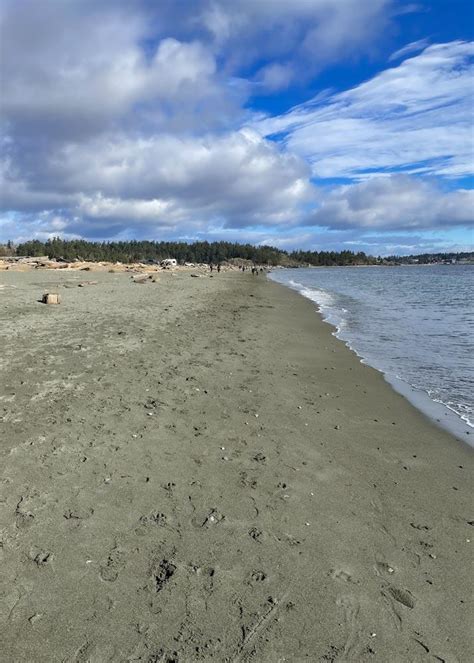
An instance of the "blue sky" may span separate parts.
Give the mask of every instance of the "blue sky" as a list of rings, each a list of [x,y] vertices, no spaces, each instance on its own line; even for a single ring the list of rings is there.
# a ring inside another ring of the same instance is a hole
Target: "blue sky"
[[[95,239],[222,239],[318,250],[348,249],[383,255],[473,249],[473,47],[474,4],[467,0],[175,0],[150,1],[86,0],[0,0],[1,72],[0,241],[62,236]]]

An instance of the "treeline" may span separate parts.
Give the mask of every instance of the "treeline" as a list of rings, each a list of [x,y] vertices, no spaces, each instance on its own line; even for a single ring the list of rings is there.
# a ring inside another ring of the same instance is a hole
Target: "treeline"
[[[335,252],[325,252],[295,251],[291,253],[269,246],[257,246],[227,242],[196,242],[192,243],[176,242],[133,241],[113,242],[91,242],[83,240],[64,240],[59,237],[42,242],[35,240],[19,244],[15,250],[17,256],[47,256],[52,259],[118,262],[126,263],[158,261],[168,258],[176,258],[179,263],[189,262],[196,263],[217,263],[241,258],[257,264],[293,266],[307,265],[322,266],[376,264],[376,259],[363,253],[354,253],[349,251]]]
[[[423,254],[404,256],[393,256],[386,258],[387,261],[391,261],[400,264],[410,264],[414,263],[423,264],[430,264],[443,262],[460,261],[467,261],[474,262],[474,252],[463,252],[457,253],[452,252],[448,253],[443,253]]]

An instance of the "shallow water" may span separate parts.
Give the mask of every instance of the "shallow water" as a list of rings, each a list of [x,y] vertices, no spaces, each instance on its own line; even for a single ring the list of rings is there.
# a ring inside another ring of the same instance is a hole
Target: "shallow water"
[[[431,266],[319,268],[290,270],[275,270],[271,275],[272,279],[295,289],[303,295],[317,303],[324,319],[336,327],[336,335],[342,339],[370,365],[382,371],[391,383],[431,417],[443,419],[442,423],[458,434],[474,433],[474,363],[473,359],[474,319],[472,296],[474,289],[474,267],[467,265],[435,265]]]

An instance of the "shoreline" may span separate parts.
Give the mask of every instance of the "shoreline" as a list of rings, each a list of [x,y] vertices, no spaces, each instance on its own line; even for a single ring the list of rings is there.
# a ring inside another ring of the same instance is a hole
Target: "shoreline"
[[[1,274],[0,337],[4,350],[0,358],[0,452],[2,463],[0,518],[3,604],[0,608],[0,645],[7,663],[151,661],[335,661],[420,661],[429,654],[450,662],[470,660],[474,649],[469,633],[472,450],[433,424],[333,335],[311,301],[270,280],[232,272],[192,279],[189,273],[163,273],[157,281],[138,284],[126,274],[94,273],[95,284],[79,288],[72,275],[61,272]],[[60,307],[38,304],[42,291],[55,287],[62,294]]]
[[[433,400],[423,389],[417,389],[406,381],[395,375],[391,375],[362,355],[358,351],[350,342],[339,335],[341,331],[337,324],[325,317],[321,306],[318,302],[303,294],[300,289],[273,279],[268,275],[269,280],[291,290],[314,304],[315,312],[320,316],[322,321],[326,323],[331,327],[333,336],[346,346],[356,356],[360,363],[368,366],[380,373],[390,387],[400,394],[429,420],[440,428],[450,433],[453,437],[469,446],[474,448],[474,426],[443,402]]]

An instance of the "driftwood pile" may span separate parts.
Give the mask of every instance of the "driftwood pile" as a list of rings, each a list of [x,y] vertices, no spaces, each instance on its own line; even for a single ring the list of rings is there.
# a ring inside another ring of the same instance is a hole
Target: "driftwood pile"
[[[42,297],[42,303],[50,305],[55,305],[60,304],[61,300],[59,294],[55,293],[44,293]]]

